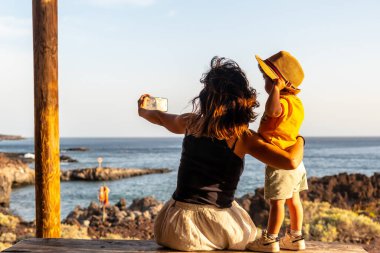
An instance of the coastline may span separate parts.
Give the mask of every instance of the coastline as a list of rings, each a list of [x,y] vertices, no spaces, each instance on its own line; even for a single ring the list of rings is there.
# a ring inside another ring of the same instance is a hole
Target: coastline
[[[10,141],[23,140],[27,138],[17,135],[8,135],[0,134],[0,141]]]
[[[313,183],[308,193],[302,194],[305,213],[304,234],[307,240],[326,242],[334,241],[338,242],[360,244],[369,252],[378,252],[380,248],[380,225],[379,221],[380,199],[380,183],[380,173],[376,173],[370,177],[360,174],[343,174],[308,179]],[[139,199],[135,199],[129,206],[126,200],[122,198],[118,202],[106,207],[106,217],[103,222],[102,208],[97,202],[92,202],[86,207],[76,206],[66,218],[62,220],[62,238],[91,239],[153,239],[153,228],[154,220],[164,203],[150,196]],[[20,217],[15,216],[6,208],[0,208],[0,248],[9,247],[18,241],[27,238],[34,237],[35,222],[24,222]],[[246,210],[259,228],[265,226],[269,206],[263,198],[263,188],[259,188],[253,193],[247,194],[235,200]],[[362,186],[363,182],[368,184],[368,188],[356,187]],[[289,225],[289,220],[285,220],[284,227]],[[331,203],[327,202],[329,198],[335,199]],[[357,198],[366,193],[366,198]],[[346,197],[341,199],[343,192]],[[363,207],[368,208],[363,211]]]
[[[96,164],[96,158],[100,155],[106,158],[107,165],[112,164],[115,168],[121,164],[138,164],[132,167],[144,166],[151,167],[159,164],[174,170],[164,176],[159,174],[118,181],[111,181],[107,183],[111,190],[111,206],[106,209],[109,218],[104,225],[99,220],[98,204],[90,200],[96,200],[96,193],[102,181],[62,182],[62,193],[66,195],[61,210],[65,210],[62,219],[62,235],[68,238],[113,238],[117,239],[134,238],[146,239],[151,237],[151,229],[155,214],[138,210],[131,210],[127,204],[123,207],[115,207],[121,197],[128,199],[128,204],[132,203],[131,199],[142,200],[146,196],[154,195],[156,200],[162,204],[163,200],[167,199],[167,192],[171,191],[170,184],[175,181],[177,163],[180,152],[181,138],[129,139],[114,139],[110,140],[106,139],[75,139],[65,140],[61,143],[63,152],[79,161],[73,164],[61,163],[61,167],[64,171],[79,168],[89,168]],[[348,137],[346,141],[316,138],[307,139],[307,159],[316,170],[308,175],[320,175],[336,173],[325,178],[321,176],[314,181],[309,177],[309,186],[314,185],[320,187],[318,191],[310,190],[314,195],[308,197],[304,203],[305,213],[305,229],[310,239],[323,240],[351,240],[372,248],[379,240],[366,237],[372,231],[376,231],[378,222],[374,221],[373,217],[379,217],[378,210],[378,198],[379,194],[365,205],[354,205],[357,200],[366,199],[369,192],[376,192],[367,187],[361,191],[362,185],[366,186],[379,168],[373,161],[377,161],[379,152],[379,139],[363,138]],[[247,157],[245,174],[242,178],[241,188],[237,193],[238,199],[258,226],[262,227],[265,222],[266,206],[260,196],[260,178],[259,163]],[[8,210],[3,209],[2,221],[9,221],[1,225],[0,242],[11,244],[21,239],[35,236],[33,222],[27,222],[17,217]],[[20,187],[16,191],[12,203],[27,203],[28,212],[33,213],[33,187]],[[25,153],[33,149],[32,140],[16,142],[2,142],[2,150]],[[19,210],[25,211],[25,205],[13,205],[15,213]],[[356,171],[365,173],[367,176],[355,176],[350,179],[350,175]],[[86,152],[79,150],[69,151],[73,147],[82,147],[89,148]],[[351,172],[346,176],[338,176],[343,171]],[[323,217],[315,217],[314,213],[323,214]],[[15,178],[29,173],[20,173]],[[335,224],[340,224],[344,229],[340,229]],[[330,169],[333,161],[335,169]],[[363,167],[350,167],[358,164]],[[344,193],[351,189],[352,194]],[[331,201],[332,205],[322,201]],[[360,230],[359,236],[354,234]],[[78,203],[82,207],[75,207]],[[334,203],[340,203],[339,207]],[[353,225],[345,221],[351,221]],[[345,230],[349,235],[344,234]]]
[[[35,184],[35,171],[29,167],[27,163],[22,159],[15,157],[13,153],[9,154],[0,152],[0,207],[9,207],[12,188]],[[60,177],[61,182],[70,181],[109,181],[152,174],[159,174],[168,173],[171,171],[166,168],[159,168],[155,169],[149,168],[120,168],[98,167],[93,168],[86,168],[62,171],[61,170]]]

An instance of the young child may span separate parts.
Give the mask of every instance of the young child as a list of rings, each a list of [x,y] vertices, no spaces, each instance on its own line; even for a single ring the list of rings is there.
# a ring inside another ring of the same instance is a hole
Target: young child
[[[257,56],[256,57],[265,81],[265,89],[269,96],[265,108],[265,112],[262,118],[258,132],[266,141],[275,145],[282,149],[286,149],[294,144],[298,135],[299,129],[304,117],[304,109],[301,101],[296,95],[301,91],[297,88],[305,77],[302,68],[297,59],[287,52],[281,51],[265,60]],[[301,250],[305,249],[305,242],[302,235],[303,209],[300,199],[299,192],[308,189],[307,182],[306,171],[302,162],[296,170],[288,170],[278,169],[268,166],[266,167],[264,192],[265,198],[270,200],[270,210],[267,231],[263,231],[262,237],[253,242],[248,245],[249,249],[254,251],[269,252],[278,252],[280,249]],[[290,216],[290,232],[288,231],[283,238],[279,239],[278,234],[284,219],[285,208],[284,207],[285,203],[287,204]]]

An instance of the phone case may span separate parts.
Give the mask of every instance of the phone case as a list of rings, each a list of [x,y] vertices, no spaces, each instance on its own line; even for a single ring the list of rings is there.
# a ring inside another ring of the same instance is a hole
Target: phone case
[[[166,112],[168,111],[168,101],[166,98],[156,97],[150,97],[147,99],[147,103],[145,109],[152,110],[158,110]]]

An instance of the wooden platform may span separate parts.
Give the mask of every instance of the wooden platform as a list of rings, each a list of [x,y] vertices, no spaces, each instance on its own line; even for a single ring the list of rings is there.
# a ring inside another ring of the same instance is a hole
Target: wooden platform
[[[154,241],[134,240],[89,240],[67,239],[39,239],[33,238],[24,240],[5,250],[2,252],[25,252],[48,253],[52,252],[56,253],[61,252],[95,252],[93,253],[102,252],[102,253],[109,252],[148,252],[152,253],[157,252],[179,252],[177,251],[173,251],[159,246]],[[356,245],[333,243],[307,242],[307,250],[301,252],[306,253],[326,253],[330,252],[351,253],[365,253],[366,251],[360,246]],[[239,251],[216,251],[219,252],[232,252],[236,253]],[[293,251],[280,251],[283,252],[295,252]]]

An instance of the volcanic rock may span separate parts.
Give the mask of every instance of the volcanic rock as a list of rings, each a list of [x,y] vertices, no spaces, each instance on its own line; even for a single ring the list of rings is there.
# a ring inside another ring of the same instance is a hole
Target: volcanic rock
[[[62,149],[64,151],[73,151],[84,152],[89,150],[88,148],[84,147],[74,147],[70,148]]]
[[[10,195],[11,193],[11,188],[34,183],[34,170],[30,169],[27,164],[19,160],[10,159],[6,156],[0,152],[0,206],[9,206]]]
[[[360,209],[364,206],[380,200],[380,173],[375,173],[371,177],[361,174],[355,174],[339,173],[341,174],[330,176],[325,176],[320,178],[312,177],[308,179],[309,190],[300,194],[304,200],[327,202],[333,205],[333,206],[345,209],[351,209],[356,210]]]
[[[0,141],[5,140],[21,140],[25,139],[24,137],[16,135],[6,135],[0,134]]]
[[[331,206],[356,211],[362,210],[361,214],[366,214],[365,210],[369,210],[369,213],[375,213],[375,217],[370,217],[375,221],[380,221],[380,173],[376,173],[370,177],[362,174],[353,174],[341,173],[341,174],[330,176],[325,176],[320,178],[314,177],[309,178],[308,181],[309,190],[301,192],[301,199],[310,201],[327,202],[331,204]],[[255,223],[261,227],[265,227],[268,219],[269,211],[269,204],[264,198],[264,188],[259,188],[255,190],[255,194],[247,194],[235,200],[249,213]]]
[[[103,237],[110,233],[113,234],[118,234],[124,237],[130,237],[142,239],[153,239],[153,227],[154,219],[157,214],[157,210],[161,209],[163,204],[152,197],[147,197],[140,199],[135,199],[130,207],[126,207],[126,201],[121,199],[116,205],[106,207],[105,210],[105,220],[103,223],[103,208],[95,202],[91,202],[87,208],[76,207],[62,222],[71,225],[85,226],[88,227],[88,233],[90,237],[95,238]]]
[[[10,153],[6,152],[8,153],[2,153],[6,156],[11,159],[16,160],[20,160],[25,163],[33,163],[35,160],[35,155],[32,153]],[[60,155],[60,160],[61,162],[74,163],[78,162],[78,160],[74,159],[69,156],[65,155]]]
[[[115,180],[125,178],[138,176],[150,174],[156,174],[167,173],[171,171],[167,168],[155,169],[138,169],[132,168],[128,169],[124,168],[109,168],[107,167],[101,168],[90,168],[61,171],[61,180],[64,181],[76,180],[91,181],[102,181]]]
[[[79,161],[77,160],[65,155],[60,155],[60,161],[63,162],[72,163],[76,163]]]

